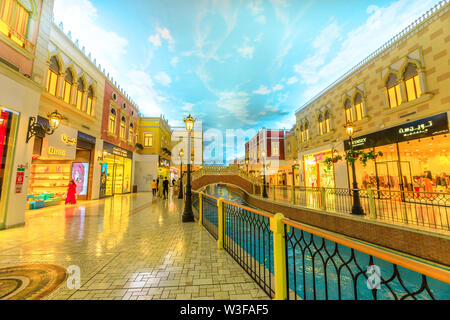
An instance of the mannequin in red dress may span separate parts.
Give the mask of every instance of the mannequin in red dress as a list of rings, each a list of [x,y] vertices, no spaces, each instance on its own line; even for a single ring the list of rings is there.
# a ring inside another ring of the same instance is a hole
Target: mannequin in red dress
[[[68,186],[67,197],[65,203],[66,204],[76,204],[76,190],[77,186],[74,181],[75,180],[71,180]]]

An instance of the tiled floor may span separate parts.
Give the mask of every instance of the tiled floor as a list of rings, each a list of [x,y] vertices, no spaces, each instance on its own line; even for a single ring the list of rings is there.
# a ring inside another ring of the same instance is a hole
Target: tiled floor
[[[46,299],[127,299],[131,300],[148,299],[224,299],[241,300],[270,299],[226,252],[217,250],[215,241],[206,230],[193,223],[186,224],[181,222],[182,203],[179,199],[163,200],[157,199],[153,201],[151,194],[143,193],[136,195],[125,195],[92,202],[84,202],[72,207],[55,207],[27,213],[26,226],[22,228],[0,231],[0,268],[34,264],[53,264],[67,268],[74,265],[81,268],[81,288],[70,290],[65,284],[49,295]]]

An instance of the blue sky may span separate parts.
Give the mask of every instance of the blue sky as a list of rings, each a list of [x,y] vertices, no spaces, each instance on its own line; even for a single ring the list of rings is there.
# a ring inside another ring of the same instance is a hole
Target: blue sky
[[[316,0],[153,0],[149,1],[137,0],[120,1],[112,0],[55,0],[55,19],[64,23],[65,30],[71,30],[72,34],[106,69],[138,104],[142,113],[149,116],[164,114],[172,126],[182,125],[184,114],[190,113],[202,120],[204,128],[230,129],[291,128],[295,122],[295,111],[315,95],[438,2],[434,0]],[[237,154],[243,154],[241,146]]]

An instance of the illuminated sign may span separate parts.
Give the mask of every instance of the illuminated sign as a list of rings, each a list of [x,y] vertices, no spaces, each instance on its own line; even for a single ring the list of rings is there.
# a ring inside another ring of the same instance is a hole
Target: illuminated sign
[[[48,149],[48,154],[50,155],[63,157],[66,156],[66,152],[65,150],[57,149],[51,146]]]
[[[71,138],[67,135],[66,134],[62,134],[61,137],[62,141],[67,145],[76,145],[77,143],[77,138]]]
[[[125,150],[115,147],[113,147],[112,153],[119,156],[123,157],[127,157],[128,156],[128,152]]]

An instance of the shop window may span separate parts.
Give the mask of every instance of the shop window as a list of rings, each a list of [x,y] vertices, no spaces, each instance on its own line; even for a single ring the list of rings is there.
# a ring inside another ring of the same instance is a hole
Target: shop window
[[[400,105],[402,102],[400,90],[400,84],[399,84],[397,76],[395,74],[391,73],[388,78],[386,85],[387,94],[390,108],[394,108]]]
[[[47,81],[47,90],[51,95],[56,96],[57,91],[58,87],[58,76],[60,72],[60,69],[59,64],[56,57],[55,56],[51,58],[50,62],[51,62],[49,67]]]
[[[364,117],[363,104],[362,100],[362,96],[359,92],[355,97],[354,104],[356,119],[356,121],[362,120]]]
[[[78,83],[76,97],[76,105],[77,109],[81,111],[83,108],[84,107],[83,94],[85,90],[84,84],[81,78],[80,80],[79,78]]]
[[[126,120],[125,117],[123,117],[121,118],[120,129],[120,137],[121,139],[125,139],[126,124]]]
[[[116,113],[115,109],[111,109],[110,115],[109,117],[109,121],[108,130],[110,134],[114,134],[115,132],[116,114]]]
[[[64,87],[63,100],[68,104],[72,103],[71,102],[72,93],[73,81],[73,75],[71,70],[69,68],[66,72],[64,83]]]
[[[8,36],[12,33],[17,35],[19,38],[13,37],[11,38],[20,45],[24,44],[22,41],[26,36],[29,18],[30,13],[16,0],[0,0],[0,31]]]
[[[153,147],[153,134],[151,133],[144,133],[144,147],[149,148]]]
[[[353,113],[351,101],[348,99],[347,99],[344,106],[346,118],[346,122],[348,123],[352,123],[353,121]]]
[[[419,78],[416,65],[412,63],[409,63],[406,68],[404,73],[403,76],[405,83],[406,92],[408,101],[412,101],[420,97],[421,96],[421,92]]]
[[[92,87],[89,87],[88,93],[87,104],[86,113],[89,115],[93,115],[94,113],[94,92]]]

